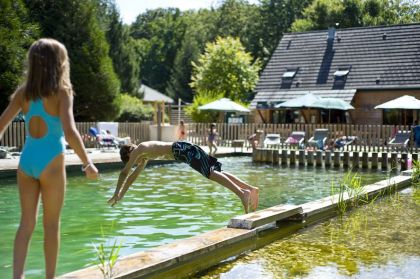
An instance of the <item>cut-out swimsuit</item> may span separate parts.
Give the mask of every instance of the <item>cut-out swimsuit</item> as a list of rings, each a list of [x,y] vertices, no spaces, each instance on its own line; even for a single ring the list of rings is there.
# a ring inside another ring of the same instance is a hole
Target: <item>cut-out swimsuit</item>
[[[62,125],[60,118],[49,114],[45,111],[42,100],[38,99],[29,102],[29,109],[25,116],[25,121],[26,137],[19,164],[21,170],[27,175],[38,179],[43,171],[52,160],[65,151],[65,143]],[[29,132],[29,124],[32,117],[37,116],[43,119],[47,126],[47,130],[44,136],[40,138],[33,138]]]
[[[205,177],[209,178],[211,171],[221,171],[222,165],[216,158],[209,155],[197,145],[182,141],[175,141],[172,146],[172,150],[175,160],[177,161],[186,163]]]

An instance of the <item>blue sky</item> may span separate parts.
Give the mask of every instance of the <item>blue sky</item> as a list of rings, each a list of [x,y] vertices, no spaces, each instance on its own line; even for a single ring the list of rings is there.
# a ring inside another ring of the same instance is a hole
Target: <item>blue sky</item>
[[[216,7],[220,4],[221,0],[116,0],[115,2],[119,8],[121,16],[123,22],[127,24],[131,24],[136,19],[137,15],[144,12],[148,9],[163,8],[172,7],[176,7],[182,10],[195,9],[205,8]],[[258,0],[248,0],[249,3],[258,3]]]

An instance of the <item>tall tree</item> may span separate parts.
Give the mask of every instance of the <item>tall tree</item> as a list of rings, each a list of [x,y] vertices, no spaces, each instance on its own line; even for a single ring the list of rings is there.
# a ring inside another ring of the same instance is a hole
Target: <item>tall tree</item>
[[[319,30],[334,26],[338,23],[340,28],[364,26],[400,24],[416,22],[420,21],[420,5],[417,1],[389,0],[314,0],[312,4],[305,9],[302,18],[295,21],[292,26],[293,31]]]
[[[139,87],[140,73],[140,56],[136,50],[136,44],[134,40],[130,35],[129,26],[123,24],[121,18],[120,13],[116,5],[114,0],[95,0],[98,11],[98,18],[100,23],[101,29],[105,32],[107,41],[109,45],[109,55],[112,60],[115,71],[121,82],[121,91],[126,92],[132,95],[137,93]]]
[[[30,22],[25,4],[20,0],[0,0],[0,111],[3,111],[9,103],[9,97],[14,91],[21,81],[23,74],[24,63],[26,59],[26,53],[31,43],[38,34],[38,26]]]
[[[120,91],[120,83],[113,69],[112,61],[108,55],[109,49],[104,32],[101,28],[98,19],[98,10],[95,2],[91,0],[87,1],[79,0],[70,1],[60,0],[31,1],[26,0],[32,17],[37,19],[41,26],[43,36],[55,38],[65,44],[68,50],[71,62],[71,77],[77,97],[75,99],[75,120],[82,121],[112,120],[119,114],[119,109],[117,98]]]
[[[144,50],[148,51],[142,58],[142,62],[140,72],[143,82],[149,86],[162,92],[165,92],[169,81],[177,51],[181,45],[185,30],[185,25],[182,19],[180,10],[176,8],[160,9],[149,10],[138,16],[136,20],[131,27],[131,34],[133,38],[141,40],[141,44]]]

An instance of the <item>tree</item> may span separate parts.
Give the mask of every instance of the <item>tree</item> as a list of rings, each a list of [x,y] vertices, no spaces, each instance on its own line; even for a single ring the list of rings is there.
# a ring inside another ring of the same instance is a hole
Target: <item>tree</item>
[[[260,64],[259,60],[254,62],[250,54],[246,52],[238,38],[233,38],[229,37],[225,38],[218,37],[214,43],[207,43],[205,53],[201,55],[197,63],[193,63],[194,72],[192,78],[191,86],[198,92],[212,92],[212,94],[221,94],[234,100],[245,101],[249,99],[249,94],[255,86],[258,79],[258,72],[260,69]]]
[[[134,95],[136,94],[139,88],[140,74],[140,56],[136,50],[136,42],[130,35],[130,31],[129,26],[123,24],[118,10],[113,0],[96,0],[99,11],[98,10],[100,24],[106,35],[106,38],[109,45],[109,55],[112,60],[115,71],[121,82],[121,91]]]
[[[14,91],[18,85],[22,81],[24,64],[26,58],[26,54],[28,49],[34,38],[38,36],[38,29],[37,25],[30,22],[28,15],[27,10],[22,1],[18,0],[0,0],[0,111],[3,111],[9,103],[9,97]]]
[[[74,112],[77,121],[87,121],[112,120],[119,114],[119,109],[117,101],[117,97],[120,91],[120,83],[113,69],[112,61],[108,55],[109,49],[104,32],[101,28],[98,18],[96,2],[91,0],[87,1],[77,0],[72,1],[60,0],[30,1],[26,0],[32,17],[36,19],[40,23],[43,36],[55,38],[65,44],[68,50],[71,62],[71,78],[76,94]]]
[[[303,18],[296,20],[291,27],[293,31],[321,30],[334,26],[338,23],[340,28],[366,26],[401,24],[417,22],[420,20],[420,4],[414,0],[410,1],[394,0],[314,0],[312,4],[305,9],[303,13]]]
[[[142,62],[140,72],[143,82],[149,86],[154,88],[159,91],[165,92],[169,81],[177,51],[181,45],[185,30],[185,25],[182,19],[180,10],[176,8],[172,8],[164,9],[161,8],[153,10],[149,10],[138,16],[136,20],[131,27],[131,36],[135,39],[140,40],[144,50],[148,50],[142,57]]]

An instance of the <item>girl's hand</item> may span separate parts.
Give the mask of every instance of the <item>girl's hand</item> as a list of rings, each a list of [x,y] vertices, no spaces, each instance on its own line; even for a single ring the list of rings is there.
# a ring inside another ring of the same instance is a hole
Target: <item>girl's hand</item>
[[[87,178],[90,179],[97,179],[98,177],[98,170],[93,163],[89,163],[89,164],[84,170]]]

